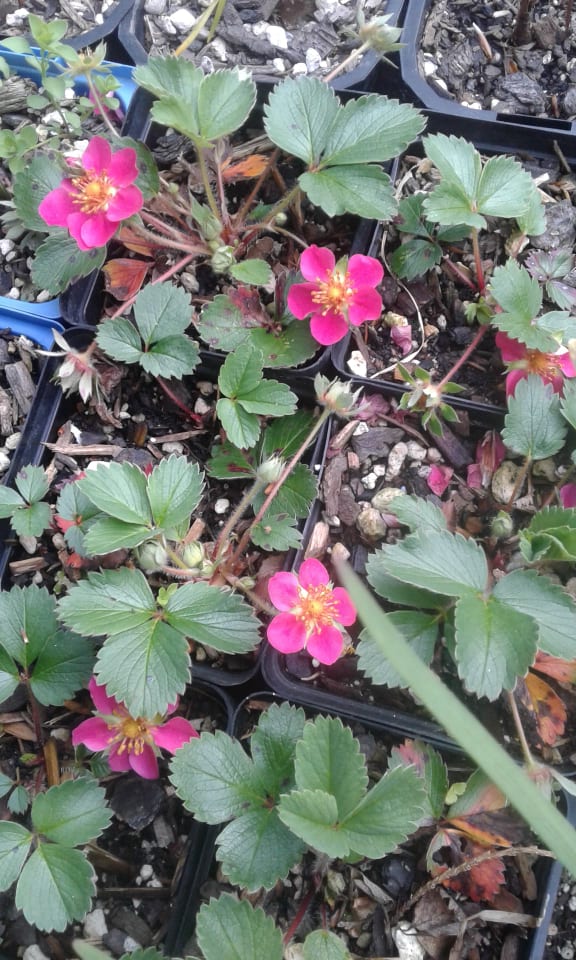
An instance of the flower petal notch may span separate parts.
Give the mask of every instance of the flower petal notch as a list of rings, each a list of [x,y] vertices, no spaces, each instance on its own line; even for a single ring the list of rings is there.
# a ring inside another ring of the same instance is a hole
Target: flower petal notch
[[[141,192],[135,184],[138,174],[135,149],[127,147],[113,153],[109,143],[104,138],[96,136],[92,138],[82,156],[81,169],[75,168],[72,176],[63,180],[59,187],[47,194],[41,202],[38,209],[40,215],[48,225],[66,228],[82,251],[105,246],[115,233],[119,224],[137,213],[142,208],[143,200]]]
[[[72,742],[75,747],[82,744],[89,750],[105,752],[111,770],[118,772],[131,770],[146,779],[156,779],[159,775],[157,757],[161,748],[173,753],[198,734],[189,721],[181,717],[166,718],[177,709],[177,703],[168,706],[165,717],[157,716],[151,719],[131,717],[123,704],[107,694],[105,688],[92,677],[89,684],[89,691],[96,709],[95,716],[81,722],[72,733]]]
[[[383,277],[383,267],[375,258],[356,254],[337,263],[331,250],[312,245],[302,253],[300,260],[300,270],[306,282],[293,284],[288,292],[287,301],[288,308],[298,320],[310,316],[311,335],[322,345],[330,345],[342,340],[351,325],[359,327],[362,323],[377,320],[382,310],[382,299],[375,289]]]
[[[339,587],[333,587],[327,569],[317,559],[308,559],[302,563],[299,574],[280,572],[271,577],[268,586],[270,600],[280,612],[270,623],[267,630],[267,637],[273,647],[283,653],[292,653],[305,649],[318,661],[327,665],[334,663],[341,655],[344,643],[340,626],[351,626],[356,620],[356,611],[346,591]]]

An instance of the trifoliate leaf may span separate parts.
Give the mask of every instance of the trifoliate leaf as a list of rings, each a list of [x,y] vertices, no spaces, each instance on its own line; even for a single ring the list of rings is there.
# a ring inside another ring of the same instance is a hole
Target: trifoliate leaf
[[[228,824],[218,836],[217,845],[217,858],[221,863],[223,872],[233,884],[243,887],[252,892],[262,888],[271,889],[278,880],[285,879],[288,873],[300,860],[305,849],[304,843],[279,820],[276,808],[268,808],[262,806],[258,809],[254,809]]]
[[[329,140],[332,127],[340,109],[339,102],[331,88],[317,79],[305,77],[300,80],[290,79],[276,86],[264,108],[265,115],[264,126],[266,133],[273,142],[287,153],[298,157],[310,166],[318,164]]]
[[[166,622],[190,639],[211,646],[220,651],[228,653],[247,653],[254,649],[260,641],[260,626],[252,608],[237,593],[201,582],[183,584],[171,595],[165,607]]]
[[[204,733],[186,743],[178,750],[171,763],[171,781],[187,809],[203,822],[213,824],[220,823],[243,813],[248,808],[264,799],[254,784],[253,764],[240,743],[221,731],[214,734]]]

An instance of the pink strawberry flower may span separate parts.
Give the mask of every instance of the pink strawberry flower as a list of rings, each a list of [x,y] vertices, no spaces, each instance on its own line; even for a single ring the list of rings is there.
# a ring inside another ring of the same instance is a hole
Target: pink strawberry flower
[[[572,508],[576,507],[576,484],[572,483],[567,483],[560,488],[559,493],[560,500],[563,508]]]
[[[572,363],[568,350],[561,348],[554,354],[548,354],[535,350],[528,349],[525,344],[510,338],[504,332],[498,332],[496,336],[496,344],[502,353],[502,358],[508,369],[506,377],[506,396],[513,395],[517,383],[531,374],[535,374],[541,377],[544,383],[552,384],[554,391],[558,393],[562,392],[565,377],[571,378],[576,377],[576,371]]]
[[[97,136],[92,138],[82,157],[82,170],[61,182],[60,186],[46,195],[39,205],[39,214],[49,226],[66,227],[82,251],[103,246],[112,238],[120,222],[126,220],[141,209],[143,202],[141,191],[134,183],[138,176],[135,149],[124,148],[112,153],[110,145],[104,138]]]
[[[157,757],[160,747],[172,753],[198,734],[187,719],[178,716],[168,720],[159,715],[152,719],[134,718],[129,714],[124,705],[106,693],[106,689],[92,677],[89,684],[89,691],[96,708],[96,715],[80,723],[71,734],[74,747],[82,744],[90,750],[106,752],[109,765],[113,771],[127,771],[131,769],[145,779],[154,779],[158,777]],[[176,703],[168,707],[167,714],[173,713],[177,707]]]
[[[305,648],[317,661],[330,665],[338,659],[343,649],[343,636],[338,624],[349,626],[355,622],[356,612],[347,592],[342,588],[332,586],[327,569],[317,559],[308,559],[301,564],[299,574],[280,572],[273,575],[268,583],[269,598],[281,613],[273,618],[267,629],[267,637],[272,646],[283,653],[293,653]]]
[[[363,322],[375,320],[380,316],[382,309],[382,299],[374,288],[380,283],[383,277],[383,267],[375,258],[357,254],[336,263],[334,255],[331,250],[312,245],[303,252],[300,259],[300,271],[307,282],[292,285],[288,291],[287,304],[289,309],[297,319],[303,319],[311,314],[310,325],[312,335],[321,345],[330,345],[342,339],[348,331],[349,325],[360,326]]]

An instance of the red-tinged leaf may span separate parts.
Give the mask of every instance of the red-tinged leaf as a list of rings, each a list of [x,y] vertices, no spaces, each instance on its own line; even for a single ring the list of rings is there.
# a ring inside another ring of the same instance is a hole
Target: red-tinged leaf
[[[528,726],[526,719],[527,714],[530,725],[541,742],[552,747],[558,738],[564,734],[567,717],[566,709],[562,700],[547,682],[530,671],[524,679],[520,678],[513,693],[521,709],[522,722]]]
[[[260,176],[266,168],[270,159],[264,155],[253,154],[236,163],[231,163],[230,160],[225,161],[221,166],[222,179],[226,182],[233,182],[240,179],[248,179]]]
[[[576,660],[570,661],[555,657],[539,651],[536,656],[536,658],[533,668],[539,672],[551,677],[559,682],[572,683],[576,683]]]
[[[55,515],[54,519],[57,526],[59,530],[64,534],[70,527],[75,526],[80,524],[81,519],[73,520],[68,520],[63,518],[58,515]]]
[[[148,272],[152,265],[150,262],[125,258],[119,258],[107,262],[103,267],[106,290],[114,296],[116,300],[124,301],[136,295],[141,288]]]
[[[136,253],[144,255],[152,256],[155,250],[159,249],[162,245],[160,241],[158,243],[154,243],[141,237],[137,232],[127,225],[122,225],[117,235],[117,239],[128,249]]]
[[[401,757],[404,764],[408,765],[412,764],[416,769],[420,776],[424,775],[427,758],[423,748],[423,744],[413,740],[406,740],[398,747],[393,748],[393,752]]]
[[[460,855],[460,835],[455,831],[439,828],[428,847],[426,855],[426,867],[431,877],[435,877],[445,872],[454,857],[458,858]]]
[[[481,771],[475,771],[468,780],[464,790],[450,807],[449,813],[450,817],[459,816],[467,817],[476,814],[500,810],[506,805],[506,796],[492,783],[487,778]]]
[[[469,816],[450,817],[446,822],[458,830],[476,844],[484,848],[496,845],[508,847],[523,838],[525,831],[515,816],[507,811],[496,811],[485,813],[480,813]]]
[[[271,319],[261,303],[259,295],[255,289],[241,285],[228,291],[228,296],[233,305],[241,312],[245,327],[252,327],[260,325],[264,327],[268,327]]]
[[[453,878],[442,880],[442,885],[468,898],[474,902],[484,902],[491,903],[494,897],[498,896],[501,888],[505,881],[505,867],[501,858],[495,857],[475,865]],[[485,847],[466,842],[462,850],[460,864],[468,860],[472,860],[480,854],[485,853]]]

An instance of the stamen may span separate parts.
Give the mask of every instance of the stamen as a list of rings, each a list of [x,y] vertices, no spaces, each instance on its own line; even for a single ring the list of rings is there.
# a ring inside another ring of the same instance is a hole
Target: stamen
[[[102,212],[107,210],[111,201],[117,195],[117,189],[105,173],[98,175],[91,173],[86,173],[80,177],[75,178],[73,182],[76,193],[72,195],[73,202],[78,205],[83,213],[92,214]]]
[[[323,626],[331,624],[336,617],[337,603],[333,596],[331,586],[323,584],[306,589],[299,587],[300,602],[294,616],[305,624],[308,635],[316,632]]]

